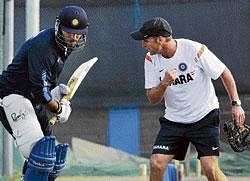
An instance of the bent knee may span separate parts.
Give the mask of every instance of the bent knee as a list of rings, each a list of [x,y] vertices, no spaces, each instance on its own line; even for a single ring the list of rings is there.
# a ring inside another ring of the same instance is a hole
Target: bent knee
[[[215,166],[207,166],[205,167],[204,168],[204,172],[207,174],[211,175],[215,175],[217,171],[217,169],[220,169]]]
[[[211,165],[213,166],[206,166],[204,169],[205,174],[209,180],[218,180],[218,178],[220,175],[221,171],[219,167],[217,166]]]
[[[159,162],[155,160],[151,160],[150,163],[150,167],[151,173],[152,175],[156,175],[160,176],[164,175],[165,167],[166,166],[164,166]]]
[[[220,170],[218,164],[218,158],[216,157],[204,157],[202,158],[201,159],[201,163],[203,168],[206,175],[210,175],[211,176],[216,175],[216,173]]]
[[[163,175],[165,170],[166,164],[169,162],[170,158],[169,160],[168,156],[164,155],[165,156],[161,155],[159,155],[155,154],[157,155],[152,155],[150,161],[150,163],[151,171],[156,172],[161,175]]]

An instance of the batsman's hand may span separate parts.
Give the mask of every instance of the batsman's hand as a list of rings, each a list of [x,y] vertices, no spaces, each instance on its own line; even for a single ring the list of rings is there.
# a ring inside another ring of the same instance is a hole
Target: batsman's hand
[[[70,104],[70,102],[68,100],[64,99],[63,98],[60,102],[61,109],[60,110],[57,115],[57,122],[62,123],[68,122],[67,121],[70,115],[72,110]]]
[[[58,101],[60,101],[64,95],[68,94],[70,92],[70,88],[66,85],[64,84],[60,84],[53,89],[51,91],[52,98]]]
[[[174,68],[172,69],[171,69],[165,72],[165,75],[162,81],[161,82],[162,84],[168,86],[172,84],[175,80],[177,76],[177,73],[175,68]]]

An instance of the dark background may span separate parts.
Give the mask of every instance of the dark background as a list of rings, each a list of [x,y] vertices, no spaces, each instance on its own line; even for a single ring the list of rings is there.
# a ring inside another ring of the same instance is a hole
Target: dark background
[[[250,2],[245,0],[213,0],[207,1],[203,0],[197,1],[187,0],[165,1],[161,0],[147,1],[140,1],[140,6],[134,1],[76,1],[57,1],[41,0],[41,9],[40,20],[42,29],[54,26],[55,18],[60,10],[65,5],[81,5],[86,11],[88,15],[90,23],[88,39],[88,43],[84,50],[80,52],[75,52],[68,61],[62,76],[62,81],[66,83],[72,72],[80,63],[96,56],[100,59],[90,72],[77,92],[76,97],[73,101],[80,101],[82,106],[106,106],[129,105],[142,105],[147,104],[144,88],[144,72],[143,68],[144,58],[146,51],[141,47],[141,43],[130,38],[129,33],[140,27],[143,22],[155,16],[160,16],[168,20],[172,27],[175,38],[188,38],[206,44],[230,69],[234,75],[237,82],[238,88],[240,93],[249,93],[250,84],[248,71],[250,67],[249,61],[250,51],[249,35],[250,25]],[[24,40],[24,1],[15,1],[16,6],[15,13],[15,50],[19,47]],[[217,93],[224,93],[222,83],[215,81]]]

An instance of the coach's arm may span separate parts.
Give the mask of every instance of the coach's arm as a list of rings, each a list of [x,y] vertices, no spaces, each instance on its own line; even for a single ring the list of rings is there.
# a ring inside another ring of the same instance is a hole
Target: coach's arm
[[[167,87],[171,85],[173,83],[176,78],[176,69],[171,69],[167,71],[166,70],[163,80],[161,80],[159,85],[156,87],[151,88],[146,90],[146,92],[148,99],[151,102],[149,103],[155,104],[159,103],[163,99],[165,91],[166,91]]]
[[[235,81],[229,69],[228,70],[227,66],[223,72],[220,77],[223,83],[228,95],[230,100],[232,101],[235,100],[239,100],[239,98]],[[235,121],[238,127],[241,127],[245,120],[245,113],[241,106],[237,105],[238,106],[232,106],[232,120],[236,120]]]

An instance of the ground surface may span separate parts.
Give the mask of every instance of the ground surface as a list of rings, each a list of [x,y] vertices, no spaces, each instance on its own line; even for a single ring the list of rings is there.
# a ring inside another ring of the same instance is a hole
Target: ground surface
[[[56,179],[59,181],[148,181],[148,179],[147,178],[139,177],[117,177],[113,176],[105,177],[81,177],[75,176],[77,177],[63,177]],[[228,181],[250,181],[250,177],[228,177]],[[204,181],[208,180],[204,177],[187,177],[186,179],[185,177],[183,181]]]

